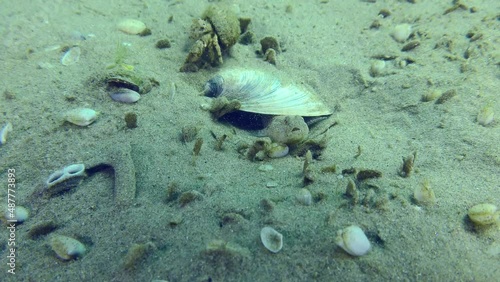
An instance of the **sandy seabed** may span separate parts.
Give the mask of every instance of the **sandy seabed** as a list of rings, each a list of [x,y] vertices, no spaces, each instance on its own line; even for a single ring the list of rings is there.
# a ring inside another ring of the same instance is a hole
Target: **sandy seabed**
[[[500,2],[492,0],[470,1],[446,14],[453,1],[319,1],[159,1],[34,1],[5,2],[1,10],[0,123],[12,122],[13,130],[0,148],[0,171],[2,204],[7,202],[8,169],[16,169],[16,204],[31,210],[28,220],[16,228],[16,275],[8,275],[9,229],[0,230],[1,281],[457,281],[494,281],[500,277],[500,227],[476,228],[467,217],[467,209],[482,202],[500,206],[500,129],[499,124]],[[209,113],[199,107],[208,100],[199,95],[205,82],[220,70],[216,68],[192,73],[178,72],[187,55],[190,24],[211,4],[226,4],[240,16],[252,18],[251,29],[257,40],[251,45],[235,44],[220,69],[240,68],[260,70],[313,91],[335,112],[325,123],[336,123],[327,131],[327,147],[311,165],[316,180],[307,187],[315,199],[309,207],[297,203],[296,196],[303,183],[301,155],[252,162],[238,153],[238,143],[255,141],[253,134],[213,120]],[[121,171],[135,172],[136,192],[130,205],[117,204],[116,179],[108,169],[85,178],[77,188],[52,198],[35,197],[51,173],[67,165],[107,158],[122,164],[115,154],[132,161],[133,168],[124,164]],[[117,44],[129,45],[126,62],[160,84],[133,105],[113,102],[104,90],[91,83],[114,60]],[[335,245],[336,231],[353,224],[363,228],[373,248],[363,257],[351,257]],[[341,175],[342,170],[353,168],[382,171],[382,177],[359,184],[360,196],[372,199],[355,205],[344,195],[350,175]],[[65,262],[57,258],[48,243],[55,234],[76,238],[88,248],[83,257]],[[63,113],[76,107],[89,107],[99,112],[98,120],[86,128],[64,123]],[[277,55],[276,67],[255,54],[260,48],[259,40],[266,36],[276,36],[285,51]],[[269,225],[284,235],[284,248],[277,254],[270,253],[260,242],[260,229]],[[144,37],[124,34],[115,27],[122,18],[141,19],[153,33]],[[413,198],[413,190],[428,180],[438,200],[433,206],[419,205]],[[198,137],[205,141],[193,164],[193,142],[181,142],[181,128],[198,126]],[[83,50],[78,63],[66,67],[60,63],[62,47],[77,45]],[[423,102],[421,97],[433,91],[456,91],[456,95],[443,103]],[[399,24],[412,25],[411,39],[399,43],[390,35]],[[411,176],[400,177],[402,158],[417,153]],[[487,106],[498,115],[485,127],[477,122],[477,114]],[[29,231],[50,220],[56,228],[31,239]],[[138,114],[138,128],[127,129],[123,115],[130,112]],[[386,66],[379,75],[370,75],[370,66],[377,60],[385,60]],[[197,195],[197,199],[182,206],[176,194]],[[214,136],[228,135],[221,151],[215,150]],[[171,41],[171,48],[159,50],[154,44],[165,37]],[[127,251],[144,249],[127,265]],[[401,50],[409,41],[418,41],[420,45],[410,51]],[[206,251],[215,242],[224,242],[226,249]],[[322,172],[322,167],[337,165],[336,173]],[[171,199],[167,197],[169,187],[178,187]],[[258,170],[263,165],[272,165],[271,171]],[[379,14],[382,8],[390,12],[385,18]]]

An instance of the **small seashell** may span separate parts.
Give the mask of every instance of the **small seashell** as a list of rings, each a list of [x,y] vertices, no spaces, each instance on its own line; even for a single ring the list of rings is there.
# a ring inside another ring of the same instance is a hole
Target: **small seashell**
[[[29,216],[29,211],[25,208],[21,206],[17,205],[16,205],[13,213],[12,214],[11,210],[6,210],[4,214],[5,219],[8,221],[20,223],[24,222]]]
[[[56,235],[51,238],[50,243],[52,250],[56,253],[57,257],[63,260],[69,260],[74,259],[81,256],[85,253],[86,249],[84,245],[79,241],[73,238],[65,236],[60,235]]]
[[[428,180],[425,180],[422,184],[416,187],[414,191],[414,198],[419,204],[426,205],[432,205],[436,202],[436,198],[433,189],[432,189]]]
[[[283,235],[281,234],[271,227],[263,227],[260,234],[261,240],[261,241],[267,250],[268,249],[270,252],[275,253],[279,252],[282,248],[283,244]]]
[[[65,116],[66,121],[67,121],[76,125],[81,126],[87,126],[94,122],[96,120],[97,116],[97,112],[92,109],[88,108],[79,108],[68,111]]]
[[[111,90],[109,96],[115,101],[125,103],[133,103],[137,102],[140,98],[140,94],[133,90],[126,88],[117,88],[112,90]]]
[[[474,224],[482,226],[486,225],[490,225],[499,222],[500,212],[495,205],[487,203],[481,203],[483,204],[478,204],[472,207],[468,211],[468,215],[470,219]]]
[[[65,52],[61,59],[61,64],[65,65],[66,66],[72,65],[78,62],[81,54],[81,50],[79,46],[74,46]]]
[[[409,24],[402,24],[395,26],[395,27],[391,35],[397,42],[402,42],[406,41],[411,34],[412,30],[412,26]]]
[[[0,145],[4,145],[5,144],[7,140],[7,136],[13,129],[12,123],[8,122],[0,129]]]
[[[270,147],[266,152],[269,157],[272,158],[278,158],[285,157],[289,152],[289,148],[288,146],[284,144],[272,143]]]
[[[86,176],[84,164],[72,164],[60,170],[56,171],[49,176],[46,182],[47,191],[50,195],[54,195],[59,193],[70,189],[77,186],[83,179]]]
[[[348,253],[353,256],[360,256],[364,255],[370,251],[371,247],[370,242],[361,228],[352,224],[351,226],[337,232],[337,236],[335,240],[336,244],[343,249]]]
[[[313,93],[300,89],[293,85],[282,87],[280,81],[268,74],[256,71],[240,70],[233,70],[225,71],[211,79],[205,84],[204,94],[210,97],[226,97],[229,101],[234,100],[238,101],[240,105],[239,110],[241,111],[262,114],[281,115],[316,116],[329,115],[333,112],[317,98]]]
[[[132,19],[124,19],[117,24],[117,28],[121,31],[128,34],[135,35],[139,34],[143,32],[147,29],[146,25],[142,22],[138,20]]]
[[[308,189],[302,188],[301,188],[298,193],[296,197],[297,201],[303,205],[308,206],[310,206],[312,203],[312,195]]]
[[[486,105],[488,106],[483,107],[479,112],[476,119],[479,124],[483,126],[486,126],[493,122],[494,118],[494,114],[493,107],[490,105]]]

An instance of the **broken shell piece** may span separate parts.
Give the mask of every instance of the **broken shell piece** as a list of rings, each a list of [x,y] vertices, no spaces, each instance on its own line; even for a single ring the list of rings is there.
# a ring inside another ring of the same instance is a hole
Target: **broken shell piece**
[[[88,108],[78,108],[68,111],[65,115],[65,120],[73,124],[80,126],[87,126],[94,122],[97,118],[97,113],[95,110]]]
[[[5,144],[7,140],[7,136],[13,129],[12,123],[8,122],[0,129],[0,145],[4,145]]]
[[[229,101],[236,100],[241,104],[240,111],[262,114],[277,115],[320,116],[332,114],[332,111],[325,105],[312,93],[291,85],[282,88],[280,81],[268,74],[256,71],[240,70],[236,69],[223,72],[208,81],[205,86],[204,94],[210,97],[226,97]]]
[[[57,257],[63,260],[69,260],[74,259],[81,256],[85,253],[86,249],[84,245],[79,241],[70,237],[60,235],[56,235],[51,238],[50,243],[52,250],[56,253]]]
[[[81,54],[81,50],[80,47],[76,46],[69,48],[64,54],[61,59],[61,64],[62,64],[66,66],[72,65],[78,62]]]
[[[271,227],[263,227],[260,234],[261,240],[263,244],[270,252],[275,253],[279,252],[282,248],[283,244],[283,235],[281,234]]]
[[[335,240],[336,244],[343,249],[348,253],[353,256],[361,256],[367,254],[371,248],[370,242],[361,228],[352,224],[351,226],[337,232],[337,236]]]
[[[72,188],[78,186],[85,176],[86,176],[84,164],[73,164],[55,172],[50,175],[46,182],[47,191],[50,195],[54,195]]]

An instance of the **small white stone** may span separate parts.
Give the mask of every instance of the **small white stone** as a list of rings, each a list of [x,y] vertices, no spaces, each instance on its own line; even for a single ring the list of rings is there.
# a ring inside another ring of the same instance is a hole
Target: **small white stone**
[[[117,28],[121,31],[128,34],[135,35],[139,34],[145,31],[147,27],[144,23],[138,20],[132,19],[125,19],[118,23]]]
[[[282,248],[283,244],[283,235],[271,227],[263,227],[260,234],[261,240],[261,241],[266,248],[267,249],[271,252],[275,253],[279,252]]]
[[[337,232],[337,236],[335,240],[336,244],[346,251],[348,253],[353,256],[361,256],[367,254],[371,248],[371,244],[363,231],[360,227],[353,225]]]
[[[395,27],[391,35],[397,42],[403,42],[407,40],[410,35],[412,31],[412,26],[409,24],[402,24],[395,26]]]
[[[87,126],[94,122],[97,118],[97,113],[95,110],[88,108],[79,108],[68,111],[65,116],[66,121],[67,121],[76,125],[81,126]]]

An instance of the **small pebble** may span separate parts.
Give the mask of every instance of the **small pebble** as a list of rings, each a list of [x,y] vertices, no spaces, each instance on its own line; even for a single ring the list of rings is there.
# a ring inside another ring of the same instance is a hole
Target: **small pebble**
[[[121,31],[128,34],[135,35],[143,33],[147,28],[145,24],[142,22],[138,20],[132,19],[125,19],[118,23],[117,28]]]

